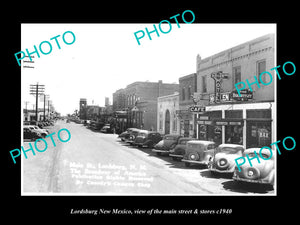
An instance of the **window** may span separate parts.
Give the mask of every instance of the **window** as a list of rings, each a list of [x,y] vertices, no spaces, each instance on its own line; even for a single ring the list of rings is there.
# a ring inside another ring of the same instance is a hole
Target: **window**
[[[205,75],[206,76],[202,76],[202,92],[205,93],[207,92],[207,76]]]
[[[188,100],[192,99],[191,98],[191,86],[189,86],[188,89]]]
[[[185,100],[185,90],[186,89],[182,88],[182,100]]]
[[[239,83],[237,82],[241,82],[241,66],[236,66],[238,67],[234,67],[233,70],[234,80],[234,84]]]
[[[260,83],[261,83],[260,78],[260,74],[265,71],[266,71],[266,61],[265,59],[263,60],[257,61],[257,79],[259,82]],[[263,75],[261,78],[262,82],[264,83],[268,83],[267,79],[265,78],[269,76]]]

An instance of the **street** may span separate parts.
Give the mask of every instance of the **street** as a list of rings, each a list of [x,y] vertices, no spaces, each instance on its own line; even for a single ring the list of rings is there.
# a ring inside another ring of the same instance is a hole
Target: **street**
[[[22,195],[46,194],[77,195],[142,195],[146,194],[157,195],[231,195],[254,194],[274,194],[274,190],[268,186],[264,186],[255,184],[243,184],[233,181],[230,176],[226,175],[212,176],[208,170],[199,166],[185,167],[183,162],[178,161],[174,161],[168,156],[157,156],[149,149],[145,148],[143,149],[131,146],[117,138],[117,134],[106,134],[88,129],[82,124],[68,123],[64,121],[58,120],[53,127],[48,127],[49,131],[57,133],[61,128],[67,128],[71,134],[71,139],[67,142],[63,142],[59,141],[57,135],[53,136],[56,146],[53,146],[50,137],[46,138],[48,145],[48,149],[44,152],[36,152],[33,156],[31,152],[27,152],[28,159],[22,156]],[[24,141],[23,145],[24,149],[29,149],[29,143]],[[43,145],[43,142],[38,142],[36,146]]]

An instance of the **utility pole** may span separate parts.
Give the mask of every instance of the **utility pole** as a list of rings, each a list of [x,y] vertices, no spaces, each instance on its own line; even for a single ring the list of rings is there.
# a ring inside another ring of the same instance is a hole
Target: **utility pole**
[[[44,94],[45,85],[41,85],[37,83],[36,85],[30,85],[30,93],[31,95],[35,95],[36,99],[36,109],[35,116],[37,122],[38,120],[38,96]]]
[[[45,114],[46,108],[46,99],[50,96],[48,95],[44,94],[44,112],[43,121],[47,120],[46,119],[46,115],[45,117],[46,112]]]

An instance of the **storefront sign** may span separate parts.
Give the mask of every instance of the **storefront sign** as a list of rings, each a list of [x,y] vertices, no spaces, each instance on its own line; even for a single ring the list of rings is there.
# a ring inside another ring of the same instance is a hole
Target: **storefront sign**
[[[207,125],[212,125],[213,121],[204,120],[200,120],[196,122],[198,123],[196,124]]]
[[[205,112],[205,107],[198,105],[193,105],[195,106],[190,106],[189,109],[190,112],[198,113],[201,112]]]
[[[218,104],[219,103],[230,102],[232,101],[232,97],[231,92],[226,92],[224,93],[220,93],[220,96]],[[216,99],[215,94],[210,94],[209,97],[209,104],[211,104],[216,103]]]
[[[223,71],[219,71],[211,74],[211,78],[213,78],[215,82],[215,94],[214,101],[215,103],[219,103],[221,100],[221,84],[223,79],[228,79],[228,74],[226,73],[221,72]]]
[[[248,99],[253,99],[253,92],[252,92],[248,89],[244,89],[246,90],[242,90],[240,91],[240,95],[236,92],[238,91],[233,91],[232,94],[232,99],[236,100],[237,101],[248,101]]]

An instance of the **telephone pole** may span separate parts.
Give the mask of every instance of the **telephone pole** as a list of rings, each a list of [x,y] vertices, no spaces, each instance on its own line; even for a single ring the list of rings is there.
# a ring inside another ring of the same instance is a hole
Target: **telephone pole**
[[[46,85],[41,85],[37,83],[36,85],[30,85],[30,94],[35,96],[36,98],[36,109],[35,116],[37,122],[38,120],[38,96],[44,94],[45,86]]]

